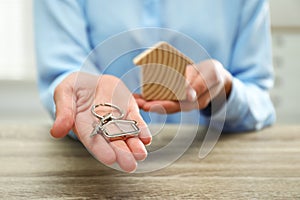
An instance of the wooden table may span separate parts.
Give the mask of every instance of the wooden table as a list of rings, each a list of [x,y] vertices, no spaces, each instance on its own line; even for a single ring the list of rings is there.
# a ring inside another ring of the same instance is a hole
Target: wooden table
[[[253,133],[223,134],[212,152],[205,159],[199,159],[198,154],[201,141],[198,137],[182,157],[171,165],[163,169],[149,173],[127,174],[107,167],[96,161],[83,147],[80,143],[68,138],[57,140],[50,137],[48,133],[50,125],[40,124],[27,124],[0,124],[0,199],[7,199],[131,199],[148,199],[152,198],[173,199],[300,199],[300,125],[277,125],[259,132]],[[153,146],[161,145],[166,142],[165,138],[172,137],[173,126],[167,126],[163,132],[163,137],[154,137]]]

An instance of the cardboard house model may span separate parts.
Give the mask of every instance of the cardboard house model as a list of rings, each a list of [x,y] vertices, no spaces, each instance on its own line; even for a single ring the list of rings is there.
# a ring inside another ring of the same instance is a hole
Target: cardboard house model
[[[193,64],[193,61],[178,50],[166,42],[159,42],[152,47],[146,50],[133,59],[135,65],[142,67],[142,95],[144,99],[149,100],[186,100],[186,88],[185,71],[187,65]]]

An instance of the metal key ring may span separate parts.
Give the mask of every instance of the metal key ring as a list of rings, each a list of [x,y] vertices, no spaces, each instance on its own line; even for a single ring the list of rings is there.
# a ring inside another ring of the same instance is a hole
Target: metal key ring
[[[95,110],[97,107],[101,106],[105,106],[113,108],[117,110],[120,114],[120,115],[116,117],[110,114],[112,119],[119,120],[117,119],[122,119],[124,116],[125,115],[122,109],[115,105],[108,103],[101,104],[103,103],[99,104],[97,104],[92,106],[91,111],[93,115],[101,120],[104,119],[104,116],[102,116],[96,113]]]

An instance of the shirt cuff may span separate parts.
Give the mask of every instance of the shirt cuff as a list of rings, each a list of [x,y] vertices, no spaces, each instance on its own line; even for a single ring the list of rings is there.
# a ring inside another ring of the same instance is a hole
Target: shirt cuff
[[[218,101],[218,99],[213,100],[206,109],[200,111],[206,117],[208,122],[212,122],[218,126],[218,127],[223,126],[223,131],[232,131],[236,130],[232,127],[237,127],[239,123],[240,119],[240,116],[243,116],[247,110],[247,106],[243,102],[247,101],[246,99],[246,95],[244,91],[245,90],[244,86],[242,82],[236,78],[233,78],[231,92],[228,98],[224,104],[224,102],[223,98]]]
[[[230,122],[234,127],[234,123],[238,123],[240,116],[244,116],[244,115],[247,110],[247,105],[243,102],[247,102],[247,97],[245,91],[245,87],[243,83],[238,79],[237,78],[233,78],[232,81],[232,87],[230,95],[225,105],[222,109],[227,109],[225,110],[226,114],[226,122]]]

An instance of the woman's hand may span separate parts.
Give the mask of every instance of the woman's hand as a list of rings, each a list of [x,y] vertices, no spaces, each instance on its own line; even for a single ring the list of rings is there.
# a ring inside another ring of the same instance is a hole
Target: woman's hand
[[[191,65],[187,66],[186,71],[186,79],[188,83],[187,92],[187,100],[183,101],[177,101],[159,100],[147,101],[140,96],[142,95],[134,94],[134,96],[140,108],[146,111],[161,113],[173,113],[181,111],[189,111],[195,109],[202,109],[206,108],[211,101],[219,95],[226,95],[227,98],[230,94],[232,82],[232,77],[230,73],[225,69],[221,63],[215,60],[207,60],[195,66]]]
[[[71,74],[62,81],[55,90],[54,98],[56,106],[56,119],[50,132],[53,137],[59,138],[66,136],[70,130],[74,131],[78,138],[95,158],[105,164],[110,165],[117,162],[124,171],[131,172],[136,169],[138,160],[145,160],[147,153],[145,146],[151,143],[151,135],[146,124],[140,116],[138,107],[135,100],[130,92],[126,87],[121,80],[113,76],[107,75],[97,76],[79,72]],[[124,141],[120,140],[109,142],[100,134],[90,137],[90,135],[94,128],[93,126],[98,120],[91,114],[91,107],[95,104],[99,104],[100,103],[111,103],[120,107],[126,114],[124,118],[134,120],[137,122],[140,129],[139,137],[130,138]]]

